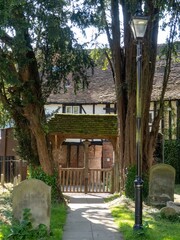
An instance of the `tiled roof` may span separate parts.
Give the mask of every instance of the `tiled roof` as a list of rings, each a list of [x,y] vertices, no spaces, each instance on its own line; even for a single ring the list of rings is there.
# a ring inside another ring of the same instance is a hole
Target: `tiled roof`
[[[69,87],[67,87],[67,92],[62,91],[60,94],[53,95],[53,94],[49,97],[48,102],[49,103],[98,103],[111,102],[111,103],[115,102],[115,86],[113,81],[112,74],[110,70],[101,70],[100,68],[96,68],[94,69],[94,73],[93,75],[89,77],[88,82],[89,80],[89,85],[88,89],[84,89],[78,90],[76,94],[74,93],[74,89],[73,84],[71,81]]]
[[[73,86],[72,82],[68,88],[66,93],[62,92],[60,94],[52,95],[48,98],[48,103],[81,103],[85,104],[92,103],[112,103],[116,102],[115,89],[114,80],[113,82],[112,74],[110,69],[106,70],[103,70],[99,68],[94,68],[94,74],[89,79],[89,85],[88,89],[84,89],[78,90],[75,95]],[[180,57],[179,61],[173,62],[170,77],[165,96],[165,99],[180,99]],[[157,62],[157,64],[153,87],[152,100],[158,100],[162,87],[163,72],[163,68],[162,61]]]
[[[180,99],[180,56],[179,54],[179,59],[173,60],[172,59],[172,64],[170,76],[166,90],[165,97],[165,99],[169,100],[176,99]],[[158,61],[156,65],[156,70],[154,78],[154,83],[152,95],[152,100],[158,100],[162,89],[163,76],[164,66],[164,62],[162,61]]]

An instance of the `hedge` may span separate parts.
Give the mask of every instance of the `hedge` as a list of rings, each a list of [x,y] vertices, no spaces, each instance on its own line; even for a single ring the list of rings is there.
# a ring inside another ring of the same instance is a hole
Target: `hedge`
[[[165,140],[164,145],[164,163],[168,164],[174,167],[176,171],[176,177],[175,182],[176,184],[180,184],[180,140]]]

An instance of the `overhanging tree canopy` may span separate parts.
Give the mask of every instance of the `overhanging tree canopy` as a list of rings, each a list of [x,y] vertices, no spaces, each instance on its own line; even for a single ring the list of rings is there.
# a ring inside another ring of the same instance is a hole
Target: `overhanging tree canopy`
[[[51,174],[53,173],[53,162],[48,147],[48,143],[46,135],[46,120],[44,110],[44,105],[48,96],[52,92],[57,93],[60,89],[64,89],[69,73],[71,73],[71,77],[74,81],[76,88],[81,84],[87,85],[86,70],[94,65],[86,52],[78,43],[74,37],[70,24],[70,15],[68,1],[65,2],[60,0],[54,1],[49,0],[45,1],[38,0],[33,1],[29,0],[8,0],[6,1],[0,0],[0,5],[1,9],[0,16],[0,99],[3,104],[4,108],[8,110],[15,123],[17,137],[22,150],[20,156],[31,161],[34,159],[39,160],[45,172]]]
[[[121,165],[121,171],[126,166],[134,162],[135,150],[135,121],[136,63],[135,44],[130,30],[129,21],[136,8],[136,1],[113,0],[63,1],[59,0],[55,1],[49,0],[45,1],[37,0],[33,1],[29,0],[8,0],[6,1],[0,0],[1,11],[0,18],[0,98],[4,106],[10,113],[16,124],[20,144],[24,150],[23,154],[27,158],[34,158],[39,159],[44,170],[50,174],[53,172],[53,167],[46,137],[46,121],[44,111],[44,104],[50,92],[58,92],[66,83],[67,77],[70,71],[78,87],[82,80],[86,80],[86,69],[90,67],[92,63],[87,54],[77,42],[74,37],[70,24],[70,20],[77,22],[81,29],[92,25],[97,27],[100,31],[105,31],[107,35],[112,56],[112,61],[107,52],[106,53],[114,75],[116,89],[119,129],[119,157]],[[143,64],[142,107],[143,119],[142,124],[143,144],[143,159],[145,169],[152,164],[153,154],[162,108],[163,98],[170,70],[173,47],[172,43],[179,24],[179,7],[178,0],[166,1],[161,1],[145,0],[143,4],[145,12],[150,18],[143,47]],[[168,41],[164,82],[159,107],[151,132],[148,127],[149,110],[156,59],[157,41],[158,28],[160,17],[165,17],[165,14],[169,14],[169,19],[167,23],[170,28],[170,35]]]

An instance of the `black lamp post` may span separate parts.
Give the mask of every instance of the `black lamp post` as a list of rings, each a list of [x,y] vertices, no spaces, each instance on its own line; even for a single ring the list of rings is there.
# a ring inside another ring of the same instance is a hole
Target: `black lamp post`
[[[141,5],[141,1],[138,1],[137,8],[135,14],[132,18],[130,24],[134,37],[137,43],[137,54],[136,58],[137,64],[137,75],[136,96],[136,155],[137,173],[136,178],[134,182],[135,190],[135,220],[134,229],[137,230],[142,228],[142,190],[143,186],[142,173],[142,147],[141,126],[141,84],[142,62],[142,41],[144,37],[147,26],[148,21],[148,17],[145,17],[143,14]]]

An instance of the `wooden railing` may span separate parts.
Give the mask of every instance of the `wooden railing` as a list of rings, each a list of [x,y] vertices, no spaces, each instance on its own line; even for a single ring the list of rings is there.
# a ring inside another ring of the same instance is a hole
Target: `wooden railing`
[[[84,190],[84,185],[83,187],[84,181],[84,168],[60,168],[60,177],[61,191],[64,192],[83,192]]]
[[[88,192],[103,192],[101,193],[108,192],[113,192],[113,173],[112,169],[89,169],[88,187]]]
[[[113,192],[113,170],[111,169],[88,169],[88,183],[87,181],[88,186],[85,186],[86,181],[85,180],[85,176],[84,171],[85,173],[85,168],[61,168],[59,169],[60,173],[60,180],[61,188],[62,192],[85,192],[85,189],[87,189],[87,192],[93,192],[91,193],[97,192],[101,193],[108,192]]]

